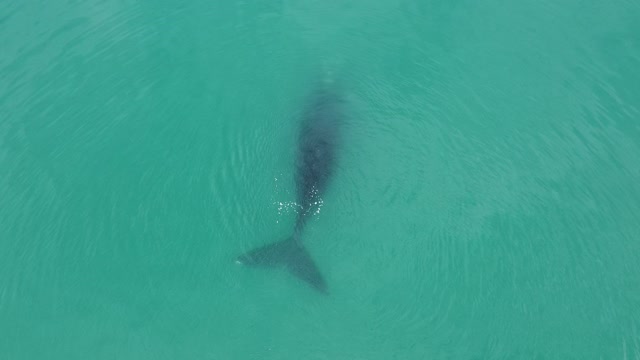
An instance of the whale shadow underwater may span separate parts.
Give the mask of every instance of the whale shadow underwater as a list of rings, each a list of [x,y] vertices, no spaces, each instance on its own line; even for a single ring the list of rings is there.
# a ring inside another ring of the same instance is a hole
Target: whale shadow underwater
[[[323,194],[335,170],[343,117],[343,102],[340,91],[334,86],[323,83],[312,92],[301,118],[295,166],[296,199],[299,209],[292,235],[286,239],[257,248],[235,258],[237,263],[253,267],[286,269],[293,275],[322,293],[328,294],[327,283],[303,243],[303,231],[308,221],[317,212]]]

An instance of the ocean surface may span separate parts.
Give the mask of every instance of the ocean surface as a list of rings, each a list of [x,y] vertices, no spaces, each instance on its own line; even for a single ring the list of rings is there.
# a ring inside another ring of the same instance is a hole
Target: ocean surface
[[[640,359],[640,1],[603,1],[323,0],[216,1],[134,0],[0,1],[0,359],[329,359]],[[343,137],[335,174],[304,234],[304,242],[328,283],[329,295],[323,295],[285,271],[256,269],[234,264],[234,258],[245,251],[291,236],[297,210],[294,171],[299,126],[306,101],[318,81],[338,83],[345,103]]]

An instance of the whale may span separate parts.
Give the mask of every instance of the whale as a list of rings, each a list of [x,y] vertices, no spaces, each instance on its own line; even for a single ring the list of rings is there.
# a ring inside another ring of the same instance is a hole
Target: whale
[[[340,146],[344,102],[340,91],[335,87],[323,82],[312,91],[300,117],[300,125],[294,165],[294,180],[296,188],[296,200],[299,210],[290,236],[285,239],[256,248],[235,258],[236,263],[252,267],[275,269],[283,269],[321,293],[328,294],[328,286],[322,274],[304,244],[304,229],[311,218],[318,212],[322,202],[322,197],[336,169],[337,153]]]

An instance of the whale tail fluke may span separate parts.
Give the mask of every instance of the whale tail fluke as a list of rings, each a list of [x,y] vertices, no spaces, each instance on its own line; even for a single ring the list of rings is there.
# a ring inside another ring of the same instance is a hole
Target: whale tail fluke
[[[306,282],[320,292],[328,294],[326,282],[312,258],[301,242],[292,237],[285,240],[270,244],[264,246],[250,251],[236,258],[236,263],[254,267],[273,268],[284,268],[300,279]]]

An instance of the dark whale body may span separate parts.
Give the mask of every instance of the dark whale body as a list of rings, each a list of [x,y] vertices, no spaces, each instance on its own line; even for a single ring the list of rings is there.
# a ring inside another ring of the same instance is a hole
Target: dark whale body
[[[318,209],[321,202],[321,197],[325,190],[334,171],[336,163],[336,153],[340,140],[340,123],[342,118],[341,107],[342,102],[336,91],[327,89],[327,84],[323,84],[313,94],[303,114],[298,143],[298,150],[295,165],[295,179],[297,194],[297,204],[300,206],[292,236],[284,240],[255,249],[236,258],[236,262],[244,265],[271,268],[284,268],[322,293],[327,293],[327,284],[310,255],[302,244],[302,234],[308,220]]]

